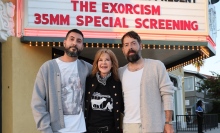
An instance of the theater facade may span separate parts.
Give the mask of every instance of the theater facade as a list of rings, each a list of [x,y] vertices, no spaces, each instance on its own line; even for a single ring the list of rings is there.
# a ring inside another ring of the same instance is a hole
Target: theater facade
[[[175,99],[174,116],[178,114],[180,115],[184,114],[184,94],[182,88],[182,78],[183,72],[181,68],[194,62],[208,58],[215,55],[216,51],[216,45],[215,41],[216,37],[216,14],[214,5],[209,4],[207,0],[125,0],[27,0],[0,0],[1,6],[2,7],[0,19],[1,65],[1,71],[2,75],[1,80],[2,87],[1,92],[1,97],[2,101],[1,108],[1,127],[2,132],[13,133],[37,133],[31,111],[30,103],[35,77],[40,66],[46,61],[63,55],[63,41],[68,30],[75,28],[80,29],[84,34],[84,49],[80,58],[92,63],[96,51],[101,48],[108,48],[114,51],[119,61],[120,67],[127,63],[122,53],[121,49],[122,45],[120,40],[124,33],[131,30],[136,31],[141,37],[143,46],[142,55],[144,58],[148,58],[160,60],[164,63],[171,78],[177,88],[175,95]],[[176,122],[175,116],[172,121]]]

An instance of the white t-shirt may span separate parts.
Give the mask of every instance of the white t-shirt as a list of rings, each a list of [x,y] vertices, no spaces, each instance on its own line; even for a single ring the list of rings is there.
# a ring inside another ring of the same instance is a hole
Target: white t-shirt
[[[141,78],[143,70],[143,68],[137,71],[133,72],[132,72],[127,69],[125,70],[123,74],[122,83],[124,99],[125,108],[124,112],[125,116],[124,115],[123,123],[141,123],[140,112],[140,86]]]
[[[64,117],[65,128],[59,130],[59,132],[66,133],[81,133],[86,131],[85,121],[83,111],[82,113],[82,108],[83,96],[84,92],[81,86],[80,78],[79,78],[77,66],[77,61],[71,62],[64,62],[57,58],[56,60],[58,64],[61,74],[61,92],[62,102]]]

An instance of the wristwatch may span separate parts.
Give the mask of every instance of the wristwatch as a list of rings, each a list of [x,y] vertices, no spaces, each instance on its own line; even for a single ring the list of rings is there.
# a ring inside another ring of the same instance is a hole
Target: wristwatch
[[[174,123],[171,121],[167,121],[169,122],[165,122],[165,124],[168,124],[172,125]]]

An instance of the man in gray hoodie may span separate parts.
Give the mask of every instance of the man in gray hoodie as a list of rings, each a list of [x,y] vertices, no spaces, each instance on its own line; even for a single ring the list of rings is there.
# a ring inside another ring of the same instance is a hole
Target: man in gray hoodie
[[[50,60],[44,63],[40,68],[37,74],[34,86],[31,104],[34,119],[36,123],[37,129],[43,133],[80,133],[86,131],[85,121],[83,112],[84,104],[84,99],[85,85],[86,77],[91,73],[92,65],[82,60],[78,59],[79,54],[84,49],[83,40],[83,34],[80,30],[76,29],[71,29],[66,35],[66,37],[63,43],[64,47],[64,55],[58,58]]]

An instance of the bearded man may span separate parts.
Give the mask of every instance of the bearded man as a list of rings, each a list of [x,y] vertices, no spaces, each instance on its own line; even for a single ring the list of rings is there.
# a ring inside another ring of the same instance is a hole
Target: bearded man
[[[79,54],[80,54],[84,47],[83,42],[83,34],[80,30],[76,29],[71,29],[66,35],[66,37],[63,43],[64,47],[64,55],[58,58],[50,60],[44,63],[40,68],[37,74],[34,86],[31,104],[34,119],[36,123],[37,129],[43,133],[79,133],[86,132],[85,120],[83,110],[84,112],[84,100],[85,84],[86,78],[91,73],[92,65],[82,60],[78,59]]]
[[[133,31],[129,31],[123,36],[121,40],[122,46],[122,51],[125,57],[129,63],[123,67],[119,68],[119,73],[120,79],[122,83],[122,87],[124,99],[124,106],[125,106],[123,122],[123,132],[126,133],[174,133],[172,122],[173,98],[174,88],[173,84],[170,80],[169,76],[163,63],[157,60],[147,59],[142,58],[141,54],[142,46],[140,37],[137,33]]]

